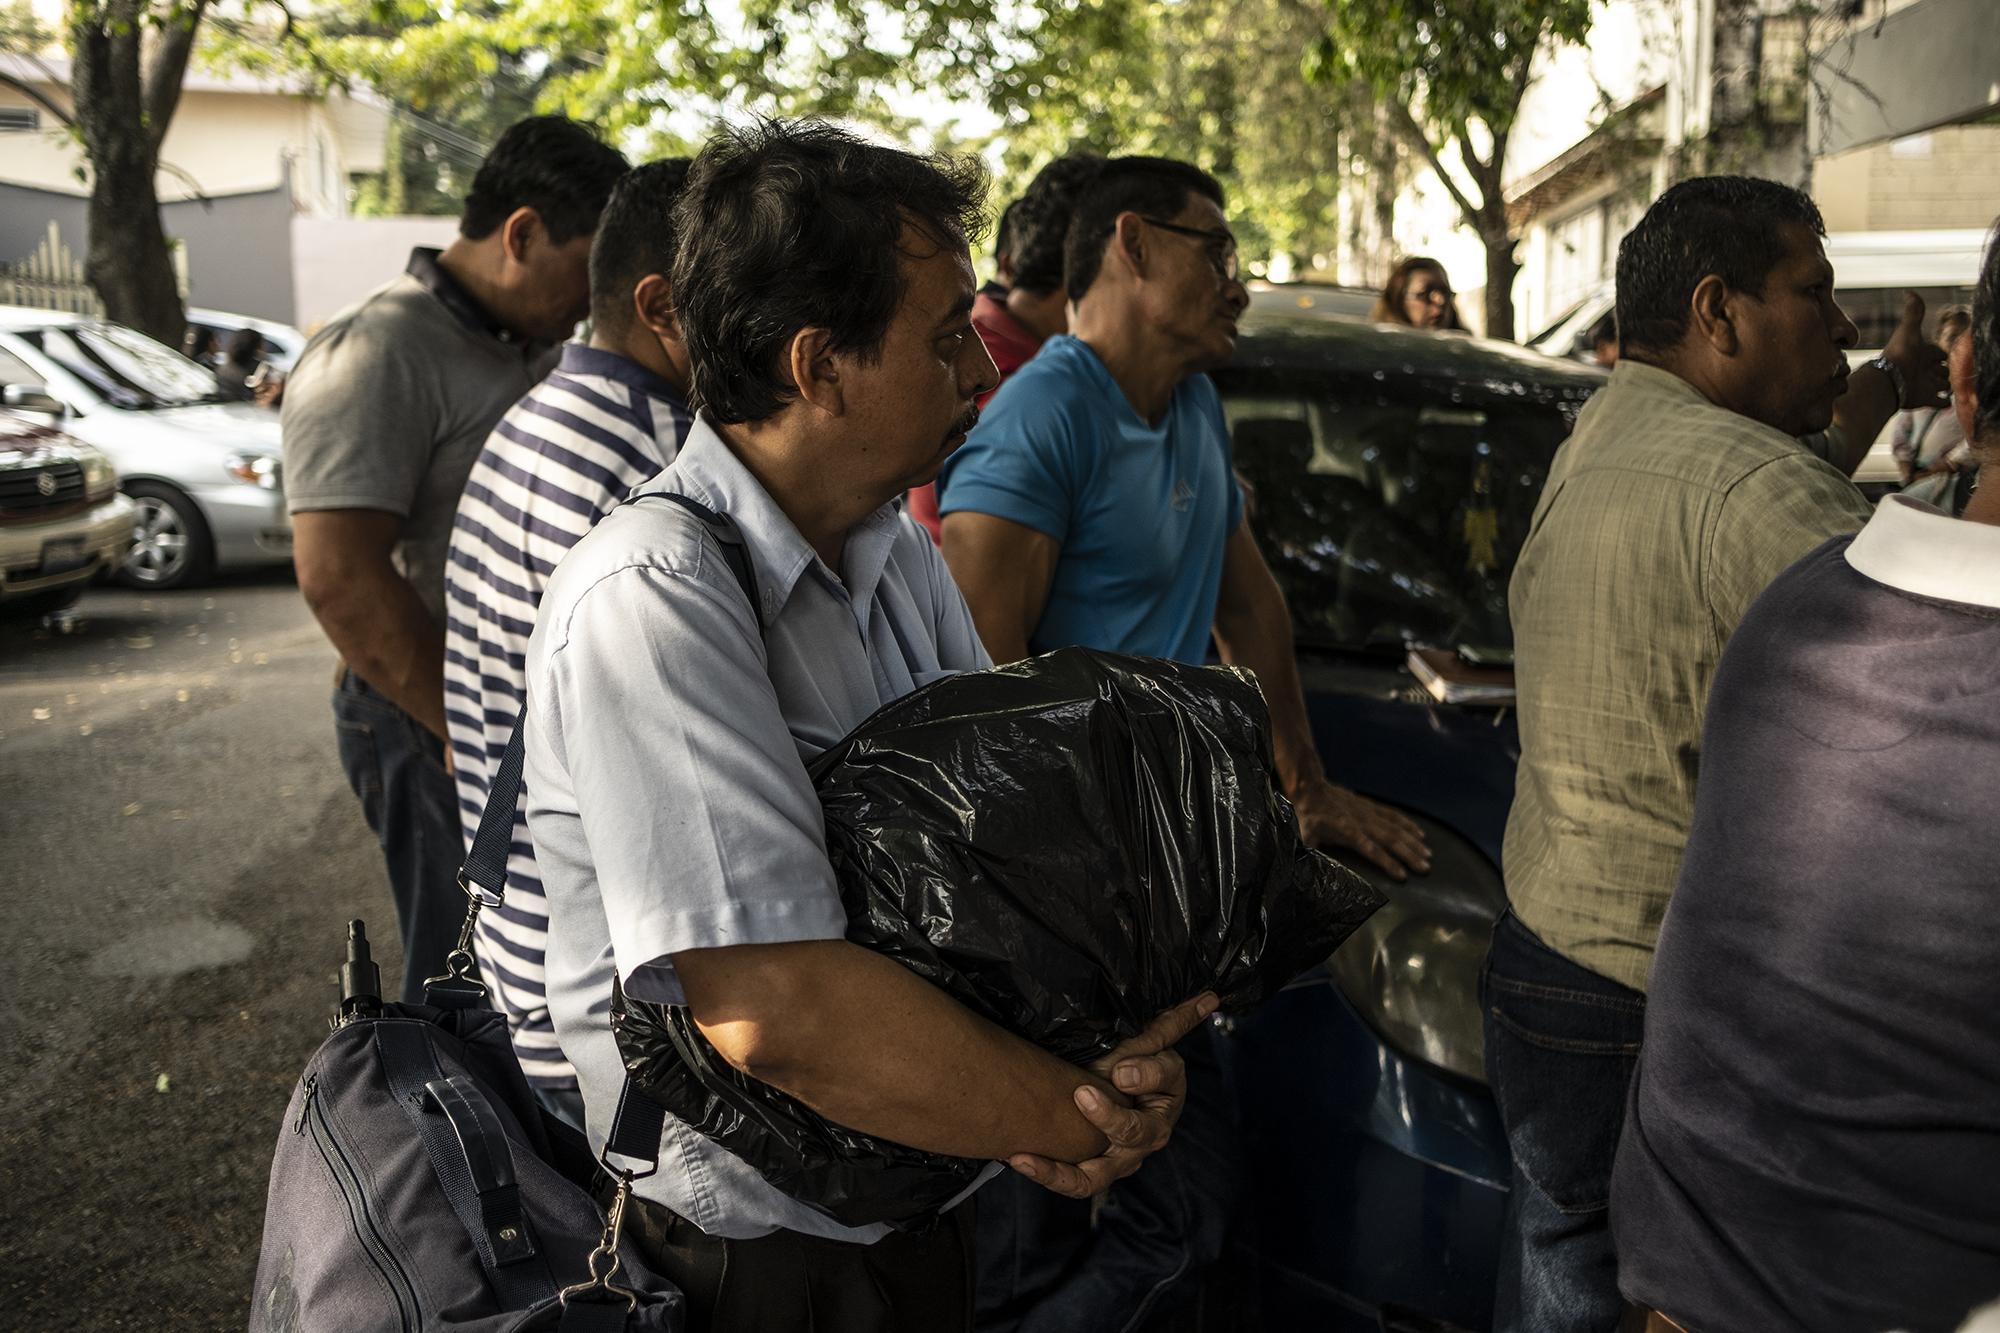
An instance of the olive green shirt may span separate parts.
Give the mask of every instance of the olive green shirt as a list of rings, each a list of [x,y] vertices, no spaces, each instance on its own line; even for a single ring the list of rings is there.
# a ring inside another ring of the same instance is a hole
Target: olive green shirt
[[[1522,754],[1502,855],[1508,891],[1515,915],[1553,949],[1597,973],[1642,991],[1691,823],[1707,695],[1724,645],[1751,603],[1778,574],[1831,537],[1860,530],[1872,510],[1850,480],[1782,432],[1716,406],[1680,377],[1625,359],[1582,411],[1573,434],[1557,453],[1510,584]]]

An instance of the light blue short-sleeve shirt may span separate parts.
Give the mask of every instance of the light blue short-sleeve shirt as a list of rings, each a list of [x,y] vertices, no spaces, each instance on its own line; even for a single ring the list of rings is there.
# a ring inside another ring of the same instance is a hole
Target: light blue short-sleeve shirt
[[[707,422],[696,420],[676,461],[640,490],[675,490],[731,517],[742,531],[761,596],[753,611],[716,541],[678,504],[645,498],[615,508],[558,564],[545,592],[527,654],[526,788],[529,826],[550,909],[546,972],[550,1012],[563,1053],[576,1068],[593,1148],[603,1148],[624,1076],[608,1018],[614,972],[632,996],[674,1004],[684,999],[669,958],[683,949],[843,938],[847,924],[825,849],[822,815],[805,764],[884,704],[937,677],[990,665],[965,604],[928,535],[893,507],[880,509],[849,534],[839,572],[829,569]],[[719,1237],[753,1237],[780,1228],[866,1243],[887,1228],[844,1228],[769,1186],[749,1165],[669,1116],[659,1171],[637,1190]]]
[[[949,459],[937,483],[940,513],[979,511],[1055,537],[1062,548],[1041,619],[1028,642],[1035,653],[1071,645],[1199,663],[1206,661],[1228,539],[1242,519],[1242,495],[1234,478],[1228,433],[1217,392],[1207,375],[1191,375],[1176,386],[1165,416],[1156,424],[1142,419],[1096,353],[1078,338],[1060,334],[1001,386],[963,447]]]

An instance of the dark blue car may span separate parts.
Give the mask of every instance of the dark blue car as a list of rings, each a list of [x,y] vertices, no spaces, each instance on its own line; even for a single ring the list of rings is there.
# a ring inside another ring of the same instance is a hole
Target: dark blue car
[[[1253,1173],[1232,1255],[1204,1303],[1205,1327],[1280,1330],[1487,1329],[1510,1158],[1483,1072],[1477,980],[1492,924],[1504,904],[1499,852],[1520,749],[1510,710],[1435,703],[1405,668],[1409,645],[1439,647],[1476,662],[1509,661],[1506,586],[1554,453],[1604,373],[1501,343],[1304,316],[1266,316],[1248,323],[1232,364],[1217,374],[1254,530],[1291,606],[1315,737],[1332,779],[1417,816],[1431,840],[1434,870],[1401,886],[1371,872],[1391,902],[1330,960],[1253,1016],[1227,1025],[1224,1046]]]

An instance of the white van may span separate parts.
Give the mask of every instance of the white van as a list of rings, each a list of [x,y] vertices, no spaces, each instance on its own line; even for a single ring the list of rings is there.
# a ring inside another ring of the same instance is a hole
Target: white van
[[[1970,305],[1987,234],[1978,228],[1916,231],[1840,232],[1828,234],[1824,247],[1835,272],[1836,299],[1857,326],[1861,338],[1848,359],[1857,366],[1877,355],[1900,319],[1905,290],[1915,290],[1927,304],[1926,326],[1934,328],[1937,314],[1950,305]],[[1590,361],[1589,329],[1614,307],[1613,285],[1606,281],[1526,344],[1552,355]],[[1900,479],[1890,449],[1891,427],[1885,429],[1853,475],[1859,485],[1893,485]]]

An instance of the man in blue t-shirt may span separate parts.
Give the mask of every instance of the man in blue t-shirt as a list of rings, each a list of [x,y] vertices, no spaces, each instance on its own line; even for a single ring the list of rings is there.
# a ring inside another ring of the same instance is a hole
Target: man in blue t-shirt
[[[937,481],[946,558],[996,664],[1069,644],[1201,663],[1212,635],[1224,660],[1256,673],[1270,708],[1276,763],[1309,842],[1354,849],[1396,877],[1429,867],[1428,847],[1414,821],[1328,782],[1311,737],[1285,601],[1244,522],[1219,395],[1205,373],[1233,352],[1237,320],[1247,303],[1218,182],[1197,167],[1165,158],[1113,158],[1078,200],[1065,247],[1071,333],[1052,338],[1003,387]],[[1236,1185],[1237,1147],[1202,1033],[1181,1046],[1189,1068],[1189,1098],[1175,1142],[1111,1195],[1092,1237],[1088,1219],[1004,1185],[981,1196],[980,1252],[1007,1256],[1010,1273],[981,1272],[982,1328],[1039,1330],[1131,1328],[1190,1289],[1186,1278],[1217,1256]]]

